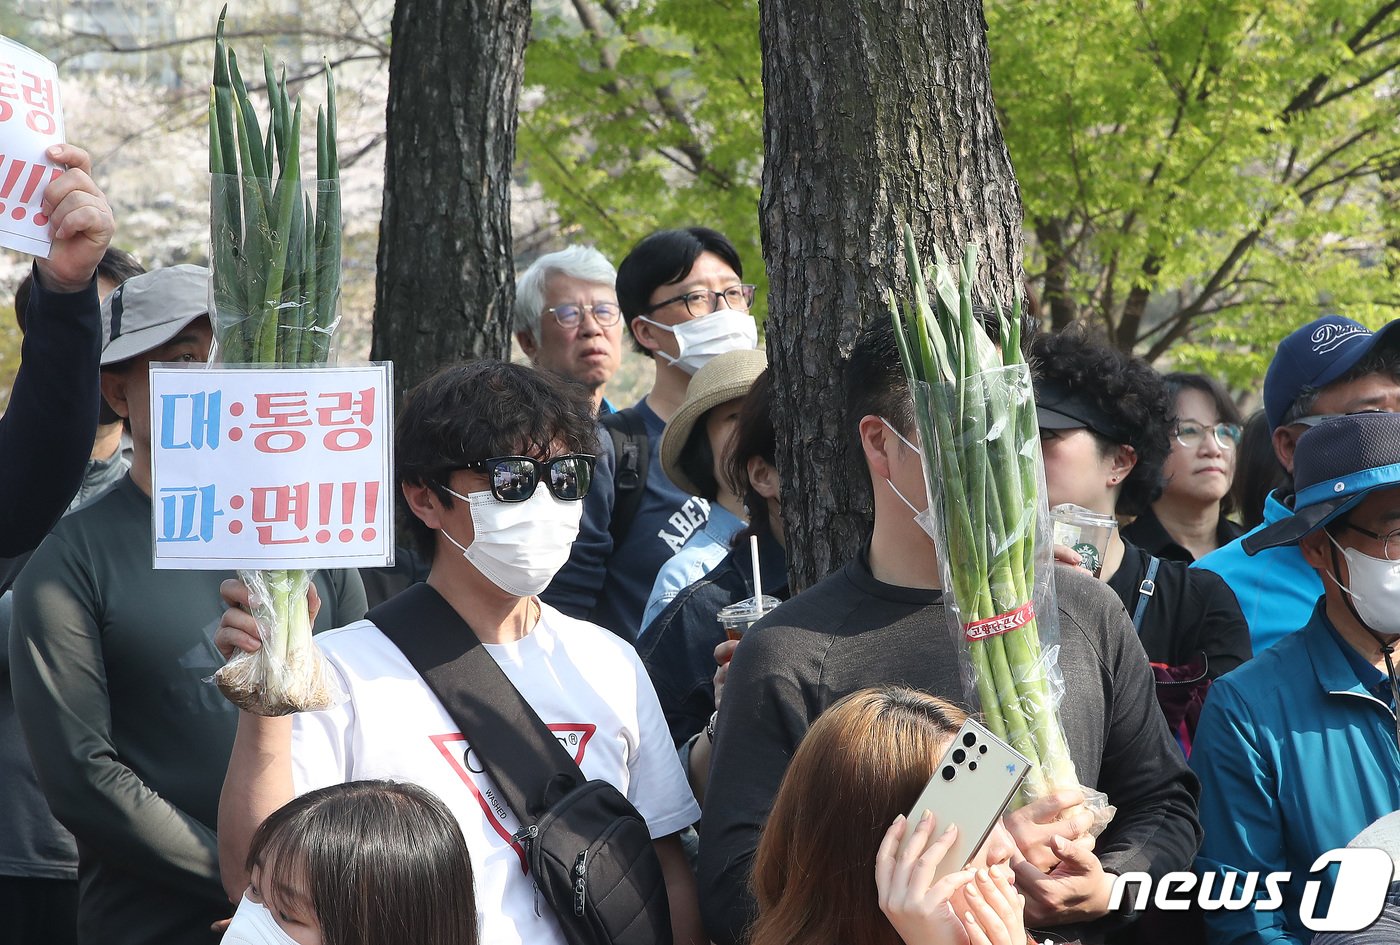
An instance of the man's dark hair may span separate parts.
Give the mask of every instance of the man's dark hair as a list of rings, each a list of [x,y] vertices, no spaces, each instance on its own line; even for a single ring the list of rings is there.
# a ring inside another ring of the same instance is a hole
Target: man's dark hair
[[[549,372],[496,360],[480,360],[444,369],[411,390],[396,421],[395,442],[396,475],[400,502],[404,485],[427,485],[447,509],[454,503],[444,486],[451,472],[473,462],[499,456],[522,455],[544,458],[552,453],[555,442],[562,442],[566,451],[597,455],[598,449],[590,391],[576,381]],[[435,545],[434,531],[409,511],[403,518],[420,552],[431,558]]]
[[[679,282],[687,276],[700,256],[706,252],[715,253],[742,278],[742,263],[734,246],[724,235],[713,229],[697,226],[657,231],[644,238],[631,250],[618,267],[616,289],[620,307],[630,332],[634,319],[648,310],[653,293],[661,286]],[[649,354],[648,350],[632,336],[633,347],[640,353]]]
[[[871,415],[883,417],[901,433],[913,440],[915,427],[912,401],[900,358],[893,324],[887,315],[877,313],[866,320],[845,363],[843,374],[845,401],[845,422],[856,467],[865,479],[866,470],[859,431],[859,423],[863,417]]]
[[[1037,380],[1051,382],[1091,401],[1121,429],[1132,431],[1123,445],[1092,430],[1102,456],[1107,456],[1120,445],[1132,446],[1138,460],[1124,481],[1115,507],[1118,514],[1135,515],[1144,512],[1163,491],[1162,471],[1169,452],[1174,403],[1161,376],[1143,359],[1124,353],[1077,324],[1056,333],[1043,333],[1033,340],[1031,355],[1032,371]]]
[[[1304,385],[1300,390],[1279,423],[1279,427],[1287,426],[1313,414],[1316,402],[1321,393],[1329,387],[1350,382],[1372,374],[1381,374],[1400,382],[1400,345],[1377,345],[1349,370],[1337,378],[1321,386]]]
[[[145,273],[145,269],[131,254],[117,248],[109,247],[105,252],[96,269],[96,278],[109,280],[118,286],[131,277]],[[22,333],[26,330],[25,316],[31,289],[32,271],[25,275],[15,293],[15,314],[17,323]]]

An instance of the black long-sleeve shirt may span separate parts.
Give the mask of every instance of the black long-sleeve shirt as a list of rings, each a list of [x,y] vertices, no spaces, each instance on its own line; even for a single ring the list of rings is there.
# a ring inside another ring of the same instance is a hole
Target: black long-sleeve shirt
[[[59,294],[45,289],[35,267],[27,313],[21,360],[6,412],[0,419],[0,558],[12,558],[35,548],[67,509],[82,480],[92,449],[98,418],[101,333],[100,306],[95,278],[84,291]]]
[[[732,663],[722,702],[701,830],[700,881],[701,907],[708,935],[719,945],[742,943],[755,911],[749,880],[759,835],[792,754],[817,715],[840,698],[871,685],[894,684],[916,688],[965,706],[956,645],[948,626],[940,592],[884,584],[874,579],[864,555],[783,605],[745,635]],[[1201,837],[1196,814],[1199,786],[1170,734],[1157,705],[1148,661],[1118,598],[1101,582],[1074,568],[1056,567],[1060,640],[1059,664],[1067,685],[1060,713],[1079,781],[1106,793],[1118,811],[1094,850],[1107,872],[1144,871],[1159,879],[1167,871],[1189,869]],[[1087,926],[1058,928],[1056,932],[1097,944],[1121,918],[1113,916]]]

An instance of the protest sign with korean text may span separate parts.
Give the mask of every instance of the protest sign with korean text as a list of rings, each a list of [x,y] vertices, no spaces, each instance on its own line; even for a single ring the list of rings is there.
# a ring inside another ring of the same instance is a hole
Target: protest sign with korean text
[[[151,366],[154,566],[158,569],[333,568],[385,566],[393,562],[391,364],[305,369]]]
[[[64,167],[51,163],[45,155],[48,148],[65,140],[57,69],[51,61],[20,43],[0,36],[0,246],[43,257],[49,256],[51,242],[47,217],[42,211],[42,197],[45,187],[64,172]]]

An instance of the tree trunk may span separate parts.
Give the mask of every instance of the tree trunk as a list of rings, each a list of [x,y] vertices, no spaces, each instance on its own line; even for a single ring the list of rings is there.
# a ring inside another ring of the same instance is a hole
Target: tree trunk
[[[1052,331],[1059,331],[1069,326],[1077,318],[1076,305],[1069,291],[1069,280],[1072,270],[1070,258],[1064,246],[1064,229],[1063,220],[1056,218],[1047,218],[1036,223],[1035,229],[1037,240],[1046,260],[1046,268],[1042,304],[1049,308],[1050,316],[1050,327]]]
[[[525,43],[530,21],[529,0],[396,0],[392,26],[384,195],[378,258],[372,358],[394,360],[397,391],[407,390],[445,364],[471,358],[509,356],[513,282],[510,187]]]
[[[981,302],[1009,304],[1022,281],[1021,200],[992,101],[982,4],[926,0],[760,0],[765,106],[765,159],[760,210],[764,251],[770,285],[767,337],[775,384],[774,418],[782,483],[782,503],[793,590],[808,586],[853,557],[868,533],[870,505],[864,462],[848,454],[853,432],[845,422],[838,366],[866,317],[888,318],[887,288],[906,296],[900,224],[910,222],[927,259],[935,242],[956,259],[968,240],[980,244]]]

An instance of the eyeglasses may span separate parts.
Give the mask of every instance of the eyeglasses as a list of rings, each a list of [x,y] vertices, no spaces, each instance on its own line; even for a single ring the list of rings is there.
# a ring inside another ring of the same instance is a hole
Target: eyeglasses
[[[555,497],[564,501],[580,501],[588,494],[596,461],[596,456],[584,454],[569,454],[546,461],[520,456],[497,457],[466,464],[459,468],[484,471],[490,480],[492,496],[501,501],[509,503],[524,502],[531,498],[540,482],[544,482]]]
[[[646,314],[671,304],[683,301],[689,314],[693,317],[699,317],[717,312],[721,297],[730,309],[741,311],[748,311],[753,302],[756,286],[751,284],[737,284],[719,292],[706,289],[699,289],[673,297],[649,306],[641,314]]]
[[[1222,422],[1209,426],[1192,421],[1182,421],[1177,424],[1175,438],[1179,444],[1188,449],[1199,448],[1208,432],[1213,436],[1218,446],[1223,450],[1233,449],[1239,445],[1242,437],[1241,427],[1237,424]]]
[[[1318,425],[1324,422],[1342,417],[1387,412],[1377,408],[1368,408],[1343,414],[1308,415],[1290,422],[1294,424],[1303,425],[1310,428]]]
[[[586,304],[570,303],[545,309],[547,313],[552,314],[559,325],[565,328],[574,328],[580,323],[585,312],[590,312],[601,327],[609,327],[616,324],[622,315],[618,303],[608,302],[601,302],[594,304]]]
[[[1343,527],[1350,529],[1375,540],[1383,542],[1384,554],[1387,560],[1394,561],[1400,561],[1400,528],[1382,535],[1347,521],[1342,523]]]

